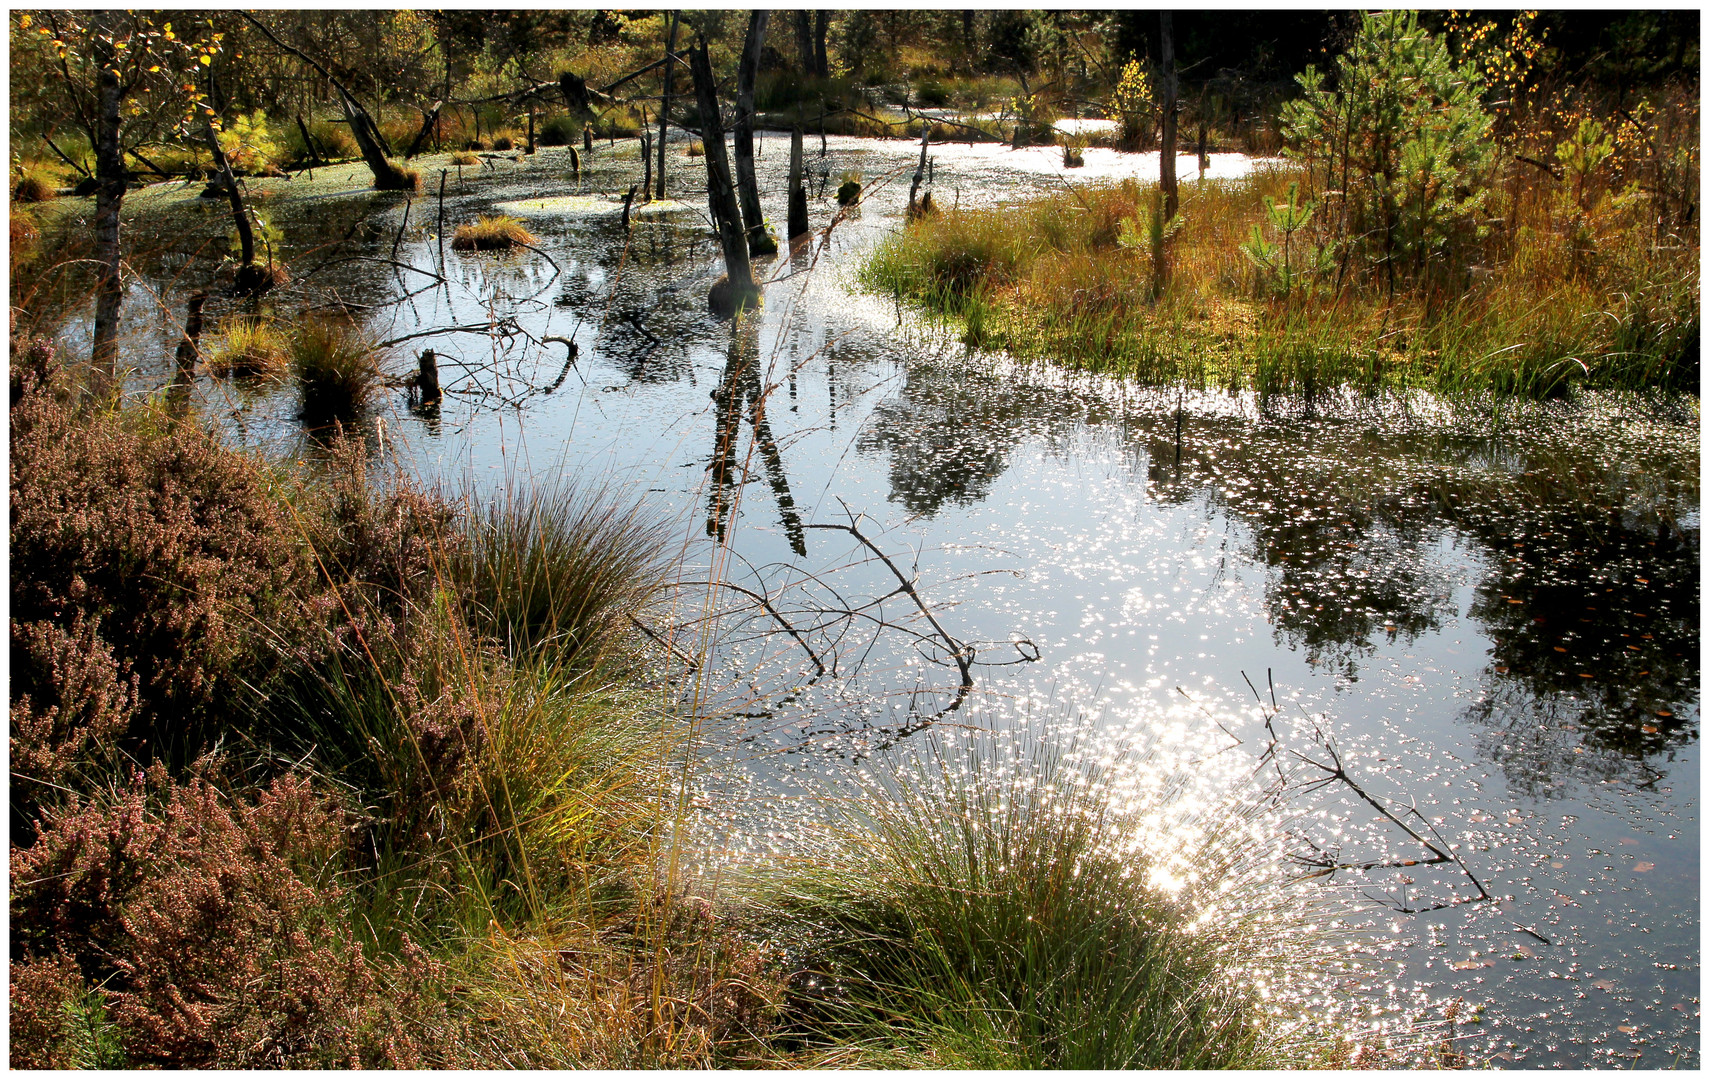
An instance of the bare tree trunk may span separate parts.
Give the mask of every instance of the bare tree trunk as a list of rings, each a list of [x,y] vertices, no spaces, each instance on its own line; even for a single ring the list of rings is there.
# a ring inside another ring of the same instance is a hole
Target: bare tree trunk
[[[209,146],[220,184],[224,187],[231,206],[240,246],[240,271],[254,265],[254,235],[235,178],[212,125],[210,117],[203,112],[203,136]]]
[[[1160,186],[1164,194],[1164,213],[1166,221],[1176,216],[1179,205],[1176,172],[1177,126],[1177,79],[1173,35],[1173,17],[1169,11],[1160,12],[1160,35],[1161,63],[1163,79],[1162,110],[1162,142],[1160,160]]]
[[[804,9],[793,12],[793,25],[801,70],[806,77],[813,77],[816,71],[811,20],[812,14]]]
[[[765,255],[777,253],[776,243],[767,232],[759,199],[754,163],[753,121],[754,117],[754,88],[769,15],[767,10],[751,11],[738,71],[737,100],[734,134],[735,173],[750,255]]]
[[[675,46],[680,12],[673,11],[671,15],[667,41],[661,105],[655,196],[661,200],[666,199],[666,159],[667,129],[672,99],[675,57]]]
[[[790,158],[788,229],[788,237],[792,242],[809,231],[806,193],[804,185],[803,136],[802,127],[798,124],[792,131]]]
[[[829,68],[826,42],[830,13],[822,8],[815,11],[815,75],[822,79],[829,78]]]
[[[719,236],[727,268],[726,280],[715,285],[708,301],[715,313],[734,312],[752,304],[759,294],[754,282],[741,215],[726,155],[715,80],[704,38],[690,50],[690,64],[702,126],[702,141],[708,180],[709,209]]]
[[[120,217],[125,191],[125,176],[121,148],[121,100],[124,92],[119,81],[112,42],[115,35],[98,23],[103,32],[95,34],[94,54],[100,73],[96,142],[95,260],[98,268],[92,359],[96,374],[110,384],[116,380],[118,322],[123,290],[121,278]]]

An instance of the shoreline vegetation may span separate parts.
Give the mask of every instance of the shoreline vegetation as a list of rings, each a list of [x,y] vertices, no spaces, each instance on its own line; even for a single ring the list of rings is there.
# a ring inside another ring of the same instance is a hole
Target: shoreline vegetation
[[[1581,388],[1698,392],[1700,327],[1696,96],[1659,96],[1630,110],[1592,101],[1533,100],[1486,110],[1477,97],[1484,84],[1475,66],[1460,65],[1405,12],[1366,16],[1359,38],[1339,62],[1338,84],[1365,88],[1364,96],[1327,91],[1313,69],[1299,77],[1305,97],[1283,111],[1284,163],[1236,180],[1184,180],[1177,214],[1167,217],[1160,183],[1077,184],[1012,205],[919,215],[879,247],[860,272],[865,286],[957,323],[965,344],[1161,384],[1177,383],[1305,397],[1342,386],[1364,392],[1424,390],[1447,397],[1559,397]],[[1682,133],[1680,144],[1654,139],[1657,130]]]

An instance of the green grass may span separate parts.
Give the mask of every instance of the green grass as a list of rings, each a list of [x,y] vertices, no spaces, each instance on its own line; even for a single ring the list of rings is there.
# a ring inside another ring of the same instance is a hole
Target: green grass
[[[475,503],[463,520],[467,534],[455,572],[469,598],[471,623],[515,657],[540,653],[560,662],[598,654],[629,631],[628,619],[666,588],[668,531],[642,504],[625,500],[608,489],[577,490],[563,485],[532,488],[509,485],[495,497]]]
[[[311,318],[305,321],[290,340],[291,365],[301,394],[301,417],[312,427],[326,427],[336,421],[348,425],[360,417],[380,387],[381,379],[378,349],[360,329],[335,319]]]
[[[292,355],[291,340],[271,322],[249,318],[233,319],[225,326],[207,354],[208,371],[218,376],[279,377],[290,370]]]
[[[1280,1039],[1242,972],[1263,963],[1274,947],[1260,912],[1204,918],[1207,906],[1237,871],[1215,837],[1190,859],[1201,871],[1200,881],[1173,894],[1148,878],[1153,865],[1133,843],[1139,815],[1122,810],[1108,774],[1096,767],[1070,765],[1058,750],[1040,747],[1018,761],[984,760],[980,751],[934,744],[930,762],[869,793],[857,806],[840,841],[842,863],[808,878],[780,898],[784,926],[813,927],[802,949],[808,974],[787,1017],[809,1046],[854,1046],[899,1064],[990,1068],[1255,1068],[1287,1064],[1300,1048]]]
[[[1587,261],[1565,230],[1526,226],[1527,239],[1510,250],[1491,240],[1485,269],[1453,285],[1407,282],[1392,296],[1368,276],[1332,269],[1278,297],[1239,250],[1253,227],[1265,221],[1264,197],[1278,198],[1298,172],[1262,169],[1242,180],[1182,184],[1181,230],[1168,244],[1171,272],[1155,300],[1154,261],[1143,239],[1126,246],[1124,232],[1144,238],[1153,189],[1133,183],[1086,185],[1005,207],[952,211],[912,223],[883,242],[861,270],[864,285],[961,324],[968,343],[1154,383],[1176,382],[1310,396],[1340,386],[1368,393],[1421,389],[1452,396],[1507,395],[1541,398],[1595,388],[1697,390],[1700,317],[1696,238],[1656,237],[1639,215],[1609,213],[1596,258]],[[1544,215],[1559,224],[1559,206]]]

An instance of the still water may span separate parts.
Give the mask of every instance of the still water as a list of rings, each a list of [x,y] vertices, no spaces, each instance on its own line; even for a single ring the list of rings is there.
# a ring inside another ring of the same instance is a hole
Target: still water
[[[696,685],[717,759],[755,809],[735,812],[752,847],[790,844],[789,797],[896,760],[930,723],[951,734],[987,727],[1148,750],[1155,768],[1186,771],[1201,792],[1248,778],[1273,729],[1308,754],[1332,742],[1357,783],[1465,863],[1371,870],[1338,892],[1364,967],[1342,990],[1393,1021],[1458,998],[1487,1008],[1460,1050],[1500,1068],[1699,1065],[1699,447],[1696,407],[1630,398],[1463,413],[1423,400],[1298,403],[1217,392],[1144,389],[983,354],[853,281],[863,251],[900,224],[918,143],[809,138],[810,208],[816,230],[833,222],[840,179],[859,172],[868,195],[805,249],[769,261],[764,308],[732,325],[705,314],[705,293],[722,266],[705,219],[701,163],[671,145],[673,204],[640,211],[626,236],[613,195],[641,178],[633,142],[598,146],[573,180],[564,149],[446,173],[447,227],[499,208],[525,215],[544,255],[443,254],[436,238],[441,158],[425,158],[426,196],[376,195],[352,166],[253,186],[300,282],[269,303],[283,313],[336,300],[383,339],[446,326],[498,326],[504,334],[451,332],[401,343],[391,365],[402,376],[423,346],[440,353],[446,401],[430,415],[392,389],[366,423],[378,451],[423,477],[480,488],[560,479],[621,485],[682,526],[686,579],[734,581],[708,676]],[[934,146],[930,183],[937,205],[988,203],[1105,177],[1155,174],[1156,156],[1088,150],[1086,169],[1063,171],[1056,149]],[[159,190],[131,201],[151,256],[127,311],[179,311],[223,241],[224,209],[198,206],[194,190]],[[1426,852],[1337,784],[1303,796],[1291,829],[1336,862],[1419,861]],[[292,389],[198,379],[189,393],[236,438],[275,452],[306,454]],[[126,339],[139,393],[170,382],[173,320],[143,314]],[[765,137],[759,165],[772,222],[782,223],[787,141]],[[912,580],[940,623],[931,627],[889,569],[849,532],[814,527],[853,523]],[[701,611],[693,585],[657,623],[694,649]],[[968,694],[945,637],[973,648]],[[1208,179],[1239,175],[1255,163],[1218,154]],[[578,342],[574,365],[547,335]]]

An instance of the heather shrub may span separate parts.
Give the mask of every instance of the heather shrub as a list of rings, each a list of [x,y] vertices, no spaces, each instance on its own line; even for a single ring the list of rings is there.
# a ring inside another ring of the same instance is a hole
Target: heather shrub
[[[406,941],[403,959],[390,965],[370,962],[348,925],[333,876],[343,855],[342,815],[300,777],[279,778],[251,800],[232,797],[205,778],[173,783],[158,767],[104,801],[80,800],[47,815],[37,844],[11,852],[13,951],[35,964],[19,1022],[31,1035],[33,1060],[54,1060],[54,1009],[62,1010],[73,988],[67,956],[99,991],[128,1065],[165,1067],[418,1066],[423,1063],[422,1030],[441,1016],[426,989],[438,970]]]
[[[158,735],[170,732],[175,741],[193,737],[179,722],[205,720],[212,705],[227,707],[264,674],[276,642],[300,634],[308,612],[296,592],[310,570],[276,480],[255,457],[224,447],[213,433],[188,423],[165,428],[147,411],[120,413],[77,402],[51,373],[27,376],[11,413],[11,614],[15,624],[47,622],[74,629],[91,649],[96,628],[112,661],[136,676],[139,712]],[[14,686],[50,688],[69,676],[50,670],[53,656],[65,660],[64,647],[21,648],[14,636]]]
[[[52,622],[11,623],[12,665],[10,750],[13,776],[11,805],[15,826],[27,822],[37,801],[72,782],[79,765],[92,756],[93,749],[108,747],[129,728],[139,698],[139,680],[113,654],[98,632],[98,620],[78,611],[67,628]]]

